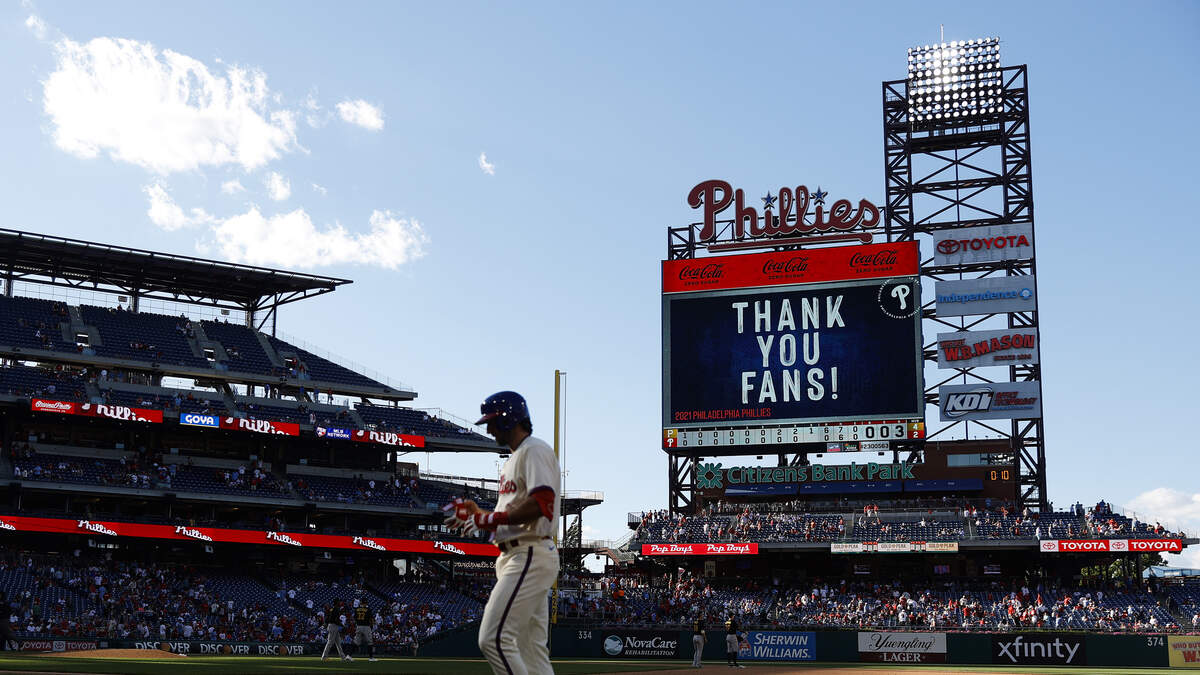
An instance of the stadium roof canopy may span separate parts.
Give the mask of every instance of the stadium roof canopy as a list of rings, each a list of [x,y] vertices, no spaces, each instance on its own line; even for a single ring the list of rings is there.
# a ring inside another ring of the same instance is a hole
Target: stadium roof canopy
[[[246,311],[251,316],[262,310],[273,310],[280,305],[333,291],[352,280],[306,274],[124,247],[0,228],[0,269],[6,281],[5,292],[12,295],[12,282],[19,281],[87,290],[97,290],[129,295],[135,309],[138,298],[148,298],[207,305]]]

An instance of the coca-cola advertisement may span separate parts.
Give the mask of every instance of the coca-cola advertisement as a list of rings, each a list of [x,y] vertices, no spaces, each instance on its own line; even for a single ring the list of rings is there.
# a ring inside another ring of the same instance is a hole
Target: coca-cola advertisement
[[[917,275],[919,262],[919,251],[916,241],[803,250],[722,256],[706,258],[663,261],[662,266],[663,293],[674,293],[860,279],[873,279]]]

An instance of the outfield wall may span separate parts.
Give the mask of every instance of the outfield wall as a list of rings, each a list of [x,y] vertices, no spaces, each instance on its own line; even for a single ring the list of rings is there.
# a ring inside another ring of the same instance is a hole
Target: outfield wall
[[[1167,667],[1171,665],[1200,668],[1200,636],[1188,637],[1157,634],[1108,634],[1053,632],[964,633],[877,631],[747,631],[738,659],[746,661],[812,661],[817,662],[950,663],[1024,667],[1038,665],[1114,667]],[[691,631],[648,630],[596,627],[555,627],[552,632],[552,656],[621,660],[626,659],[691,659],[693,651]],[[708,662],[725,662],[726,655],[724,630],[710,631],[703,658]],[[1183,664],[1188,657],[1196,661]]]

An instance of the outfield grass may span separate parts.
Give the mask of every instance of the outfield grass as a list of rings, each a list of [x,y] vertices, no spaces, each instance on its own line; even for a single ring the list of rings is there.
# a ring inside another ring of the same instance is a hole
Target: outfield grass
[[[363,672],[438,675],[490,675],[491,670],[482,659],[382,658],[375,663],[357,659],[352,663],[334,660],[323,662],[317,657],[223,656],[196,656],[169,658],[132,659],[62,657],[50,655],[0,653],[0,672],[125,673],[133,675],[169,673],[173,675],[222,675],[294,672],[350,673]],[[891,664],[833,664],[744,662],[749,669],[801,668],[818,672],[824,670],[896,671],[939,673],[960,672],[1069,675],[1079,673],[1098,675],[1123,675],[1133,672],[1160,672],[1164,669],[1061,667],[1020,667],[953,665],[906,666]],[[691,662],[676,660],[658,660],[654,661],[558,659],[553,662],[557,675],[580,675],[596,673],[639,672],[686,668]],[[708,662],[705,667],[708,672],[725,672],[724,663]]]

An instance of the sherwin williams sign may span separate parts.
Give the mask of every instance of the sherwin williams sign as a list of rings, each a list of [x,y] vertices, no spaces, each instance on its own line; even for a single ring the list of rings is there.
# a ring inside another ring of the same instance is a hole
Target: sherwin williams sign
[[[831,465],[814,464],[810,466],[766,467],[755,467],[749,466],[725,468],[719,463],[700,463],[697,470],[696,489],[720,489],[728,485],[774,483],[801,483],[812,482],[914,479],[913,465],[896,463],[882,464],[872,462],[867,464]]]
[[[936,305],[936,313],[938,317],[1036,311],[1035,276],[997,277],[935,282]]]
[[[739,658],[749,660],[778,661],[810,661],[816,658],[815,642],[816,634],[811,632],[748,631],[746,642],[749,646],[739,651]]]

